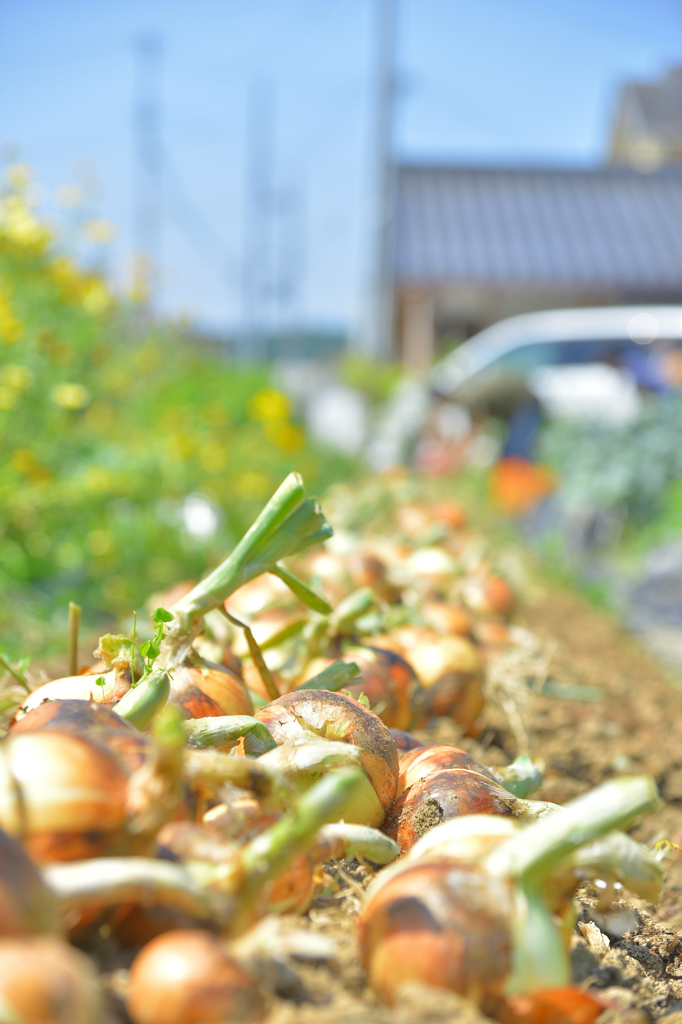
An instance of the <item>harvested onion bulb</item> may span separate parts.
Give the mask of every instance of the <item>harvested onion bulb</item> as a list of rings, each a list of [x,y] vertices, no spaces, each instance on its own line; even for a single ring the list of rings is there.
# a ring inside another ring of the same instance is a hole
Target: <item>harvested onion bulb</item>
[[[53,730],[43,730],[9,737],[3,741],[3,755],[0,759],[0,824],[9,834],[20,838],[27,852],[39,863],[96,856],[111,847],[125,825],[128,775],[121,762],[104,746],[83,737]]]
[[[48,889],[35,865],[17,842],[0,829],[0,936],[5,937],[30,933],[57,932],[61,931],[61,919],[53,893]]]
[[[202,663],[201,665],[181,664],[174,668],[171,678],[171,702],[177,704],[189,718],[197,718],[232,715],[253,715],[253,706],[247,690],[242,680],[234,673],[220,666]]]
[[[519,801],[515,797],[496,783],[473,771],[465,769],[454,768],[432,771],[417,781],[402,793],[383,826],[385,832],[398,843],[402,851],[409,850],[416,841],[433,827],[450,818],[471,814],[489,814],[513,816]]]
[[[66,677],[48,682],[40,686],[27,697],[17,711],[15,718],[18,722],[27,714],[48,700],[70,700],[74,699],[112,706],[123,697],[130,687],[130,679],[114,670],[98,674],[88,674]],[[100,678],[104,680],[103,685],[96,682]]]
[[[393,804],[397,793],[398,765],[398,751],[388,729],[378,717],[355,700],[344,695],[327,691],[306,690],[293,692],[279,698],[257,712],[255,717],[266,725],[277,743],[295,745],[327,739],[350,744],[359,748],[361,765],[371,784],[365,789],[362,811],[359,816],[352,815],[352,808],[346,808],[345,820],[376,826],[380,825]],[[358,795],[354,794],[353,800],[358,801]]]
[[[251,1022],[261,1020],[265,1012],[265,1004],[254,979],[229,955],[221,942],[207,931],[186,929],[166,933],[148,943],[134,960],[130,972],[127,1009],[134,1024],[223,1024],[227,1021]]]
[[[0,991],[1,1019],[9,1024],[74,1024],[101,1024],[103,1017],[102,1000],[94,967],[87,957],[61,940],[51,936],[33,936],[21,938],[0,938]]]
[[[347,687],[348,692],[356,698],[362,692],[368,698],[371,708],[389,728],[408,729],[424,716],[424,689],[411,664],[396,652],[372,646],[350,648],[345,652],[359,667],[362,681]]]

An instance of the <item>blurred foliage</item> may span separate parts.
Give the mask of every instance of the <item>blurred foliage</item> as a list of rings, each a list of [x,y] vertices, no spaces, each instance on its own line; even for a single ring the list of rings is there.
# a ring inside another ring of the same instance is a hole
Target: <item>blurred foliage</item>
[[[82,271],[56,247],[46,226],[34,215],[24,177],[15,171],[8,190],[0,197],[0,611],[2,646],[15,656],[64,646],[67,601],[81,603],[87,625],[141,607],[150,594],[185,578],[196,578],[227,553],[273,490],[293,468],[300,471],[310,489],[319,490],[353,472],[351,461],[310,446],[285,394],[271,387],[267,367],[234,367],[173,329],[141,325],[140,311],[115,302],[101,278]]]
[[[545,427],[540,438],[540,458],[555,469],[561,482],[559,500],[568,515],[587,515],[600,510],[620,506],[625,509],[631,526],[638,527],[651,522],[664,511],[667,501],[675,504],[674,495],[680,493],[675,481],[682,481],[682,397],[675,394],[650,399],[638,421],[623,425],[567,420],[556,420]]]
[[[354,388],[366,395],[371,401],[382,402],[386,400],[400,381],[402,376],[400,365],[393,363],[380,363],[366,358],[356,353],[351,353],[343,356],[339,362],[339,373],[342,381],[350,387]]]

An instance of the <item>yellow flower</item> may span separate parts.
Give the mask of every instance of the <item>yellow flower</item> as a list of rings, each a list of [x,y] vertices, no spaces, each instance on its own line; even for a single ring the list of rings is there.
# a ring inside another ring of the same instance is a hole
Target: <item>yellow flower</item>
[[[114,409],[108,402],[101,400],[96,400],[90,406],[86,415],[88,424],[92,429],[102,432],[110,431],[115,426],[116,420],[116,413]]]
[[[10,461],[13,468],[28,478],[31,483],[37,484],[46,483],[52,476],[51,471],[46,467],[42,466],[34,452],[30,449],[26,448],[21,448],[16,450],[13,454]]]
[[[30,388],[33,382],[33,375],[27,367],[17,364],[6,364],[0,371],[0,382],[8,387],[20,390],[26,390]]]
[[[50,232],[36,217],[30,209],[23,196],[11,195],[0,201],[0,230],[7,238],[23,247],[41,249],[45,248],[50,239]]]
[[[106,311],[112,303],[112,299],[110,294],[103,282],[97,279],[93,279],[85,286],[82,300],[82,304],[86,311],[94,315],[100,314]]]
[[[51,393],[52,400],[60,407],[69,410],[78,410],[84,408],[89,404],[91,397],[89,391],[82,385],[75,383],[63,383],[54,387]]]
[[[2,385],[0,385],[0,410],[7,411],[11,410],[17,404],[19,396],[17,391],[13,388]]]
[[[254,470],[246,472],[236,480],[235,488],[239,496],[247,500],[255,500],[263,497],[269,493],[271,489],[271,483],[269,477],[263,472]]]
[[[52,279],[58,287],[62,296],[66,299],[71,300],[77,300],[82,290],[82,278],[77,269],[71,260],[64,256],[60,256],[51,263],[49,270]]]
[[[5,176],[8,184],[15,189],[21,189],[26,187],[32,178],[32,171],[30,165],[21,162],[17,162],[12,164],[7,168]]]
[[[24,327],[20,320],[16,317],[13,311],[8,297],[0,291],[0,339],[7,344],[15,344],[20,340],[24,332]]]
[[[288,422],[281,423],[266,424],[266,434],[273,444],[282,452],[286,454],[293,454],[299,451],[304,447],[305,441],[305,434],[302,428]]]
[[[273,388],[262,388],[252,397],[247,406],[247,412],[252,419],[265,423],[277,420],[285,420],[291,412],[291,404],[287,396],[282,392]]]
[[[166,447],[169,457],[175,461],[181,461],[190,457],[194,449],[193,441],[187,435],[176,433],[169,436],[166,441]]]
[[[84,481],[86,489],[94,493],[105,493],[112,489],[113,479],[111,472],[105,467],[95,465],[87,468],[84,474]]]

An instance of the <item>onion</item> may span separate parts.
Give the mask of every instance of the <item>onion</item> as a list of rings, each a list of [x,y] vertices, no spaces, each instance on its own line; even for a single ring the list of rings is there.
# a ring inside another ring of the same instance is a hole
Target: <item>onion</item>
[[[345,653],[359,666],[362,682],[346,686],[347,691],[356,698],[363,692],[368,699],[371,708],[389,728],[408,729],[424,715],[424,689],[412,666],[399,653],[373,646],[349,648]]]
[[[420,534],[425,531],[431,522],[431,517],[427,509],[422,506],[414,504],[402,504],[395,510],[394,515],[397,524],[401,532],[410,538],[416,538]]]
[[[501,1024],[590,1024],[603,1014],[611,1006],[608,1002],[585,990],[570,985],[544,989],[526,995],[508,997],[497,1005],[489,1007]]]
[[[51,936],[33,936],[29,937],[0,939],[0,1003],[2,1007],[2,1020],[10,1024],[16,1021],[22,1024],[100,1024],[103,1019],[103,1005],[94,966],[86,956],[59,939]]]
[[[57,860],[71,860],[98,855],[109,847],[119,836],[125,824],[128,776],[123,766],[113,754],[97,742],[56,730],[44,730],[9,737],[3,741],[0,759],[0,826],[13,836],[20,838],[31,857],[39,863]]]
[[[465,862],[475,866],[505,840],[511,837],[522,827],[520,822],[513,818],[490,815],[473,814],[451,819],[440,824],[420,838],[408,852],[406,859],[410,861],[416,860],[433,859],[439,860],[448,859],[461,863]]]
[[[151,749],[150,740],[108,707],[82,700],[56,700],[43,703],[10,727],[10,736],[15,737],[22,734],[46,730],[55,730],[83,736],[104,745],[118,757],[131,772],[140,767],[149,756]]]
[[[324,739],[349,743],[361,749],[360,762],[373,788],[377,801],[374,811],[369,820],[365,817],[358,823],[378,825],[392,806],[397,792],[398,768],[398,751],[388,729],[377,716],[353,699],[341,694],[324,691],[307,690],[290,693],[279,698],[257,712],[255,716],[266,725],[277,743],[299,745],[303,743]]]
[[[261,1020],[265,1013],[265,1005],[254,980],[227,952],[221,942],[209,933],[201,930],[187,929],[166,933],[151,941],[135,958],[130,971],[127,1010],[134,1024],[224,1024],[229,1020],[249,1022]]]
[[[409,732],[397,729],[390,728],[389,730],[398,749],[401,762],[405,753],[418,749],[423,748],[424,744],[415,736]]]
[[[113,730],[135,735],[136,730],[109,708],[99,703],[75,699],[57,699],[43,702],[18,720],[9,728],[12,736],[44,729],[55,729],[77,734],[87,734],[91,738],[107,737]]]
[[[401,757],[398,790],[398,795],[431,773],[442,769],[463,768],[476,772],[499,785],[499,780],[491,773],[489,769],[479,763],[465,751],[455,747],[446,745],[434,745],[412,750]]]
[[[614,829],[631,824],[637,814],[656,807],[657,793],[654,780],[647,776],[619,779],[605,784],[530,826],[512,828],[472,818],[440,826],[440,835],[419,845],[427,859],[407,860],[379,876],[371,885],[359,922],[362,960],[371,982],[388,1003],[394,1002],[402,984],[413,981],[448,989],[475,1000],[487,1014],[506,1024],[588,1024],[600,1013],[595,1000],[583,1000],[569,987],[570,967],[566,942],[571,913],[569,895],[581,881],[592,877],[621,878],[636,891],[655,896],[661,887],[661,871],[652,853]]]
[[[227,801],[216,805],[204,814],[203,819],[204,823],[220,829],[221,834],[228,838],[235,838],[246,839],[260,832],[274,822],[279,815],[275,813],[266,811],[261,802],[254,796],[237,790],[234,795]]]
[[[359,920],[361,957],[371,983],[386,1002],[393,1003],[401,985],[410,982],[421,982],[436,987],[450,989],[480,1001],[482,995],[499,995],[505,978],[511,967],[511,937],[509,923],[512,911],[512,887],[506,879],[489,878],[468,865],[456,865],[448,860],[409,864],[372,893]]]
[[[179,706],[189,718],[198,718],[231,715],[253,715],[253,705],[243,682],[237,675],[222,667],[204,663],[200,665],[190,664],[180,664],[174,668],[171,678],[171,702]]]
[[[358,553],[351,556],[348,561],[348,568],[355,584],[359,587],[371,587],[376,590],[386,582],[387,568],[381,560],[372,554]]]
[[[370,587],[376,595],[385,601],[392,604],[398,602],[400,598],[400,591],[390,580],[387,568],[384,562],[373,554],[364,552],[352,555],[348,561],[348,569],[355,585],[362,588]]]
[[[453,671],[446,673],[430,687],[426,690],[424,708],[426,717],[450,717],[461,726],[466,735],[476,736],[481,731],[477,723],[485,705],[483,686],[480,676]]]
[[[481,658],[476,648],[472,642],[461,636],[442,636],[428,629],[412,627],[397,631],[397,639],[403,644],[410,662],[423,684],[427,687],[431,686],[447,672],[460,672],[472,674],[481,672]]]
[[[483,577],[467,579],[462,588],[464,600],[475,611],[485,615],[495,615],[507,618],[515,608],[515,596],[509,584],[503,577],[495,575],[488,575]]]
[[[394,638],[401,646],[414,669],[426,688],[424,696],[423,710],[425,717],[451,716],[468,734],[476,734],[476,722],[484,707],[483,687],[480,677],[482,666],[480,655],[472,642],[461,636],[442,636],[429,629],[418,627],[404,627],[393,632]]]
[[[466,525],[467,515],[465,509],[458,502],[450,500],[446,500],[435,503],[431,508],[431,515],[434,520],[444,522],[452,528],[457,530],[461,529]]]
[[[123,697],[130,687],[130,680],[115,670],[110,670],[97,675],[80,675],[65,677],[45,683],[32,692],[22,704],[16,713],[14,720],[18,721],[45,701],[74,699],[112,706]],[[104,678],[104,685],[98,685],[95,681],[99,678]]]
[[[460,768],[434,770],[417,781],[399,796],[383,827],[384,832],[397,842],[403,852],[410,849],[418,838],[443,821],[462,815],[482,813],[513,816],[518,804],[517,798],[497,784],[477,772]]]
[[[386,1002],[393,1004],[405,983],[416,982],[454,991],[479,1003],[485,1012],[505,1024],[590,1024],[603,1012],[605,1005],[588,993],[567,985],[550,989],[541,989],[519,996],[505,996],[503,987],[512,967],[512,928],[514,897],[511,882],[483,874],[470,865],[435,860],[411,864],[392,877],[369,897],[359,922],[362,961],[375,988]]]
[[[4,937],[34,932],[61,931],[61,921],[54,895],[46,886],[37,868],[19,844],[5,832],[0,829],[0,936]]]
[[[506,623],[495,619],[483,619],[476,623],[474,627],[474,636],[478,644],[486,646],[505,646],[511,643],[510,631]]]
[[[445,635],[469,636],[472,631],[472,619],[470,613],[462,607],[442,601],[429,600],[424,602],[421,607],[421,614],[432,626]]]

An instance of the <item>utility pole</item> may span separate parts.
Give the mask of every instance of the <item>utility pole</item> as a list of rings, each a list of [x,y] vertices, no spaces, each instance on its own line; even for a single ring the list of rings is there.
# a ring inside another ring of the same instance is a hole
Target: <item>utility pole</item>
[[[303,190],[293,184],[288,187],[278,189],[277,200],[277,224],[276,267],[275,272],[277,305],[276,328],[279,335],[287,334],[291,339],[294,332],[302,328],[302,312],[301,303],[305,273],[305,216]]]
[[[136,37],[134,46],[135,68],[133,126],[135,159],[134,172],[134,260],[135,290],[151,311],[158,307],[161,285],[162,184],[163,158],[161,139],[161,89],[162,39],[157,33],[146,33]]]
[[[396,81],[397,0],[375,0],[376,34],[375,57],[375,92],[372,142],[373,158],[373,201],[371,205],[369,295],[366,326],[361,339],[361,346],[365,355],[378,360],[390,360],[393,355],[393,255],[395,188],[394,133]]]
[[[243,312],[246,340],[245,358],[256,360],[266,356],[268,334],[272,329],[272,312],[275,286],[274,279],[273,227],[274,199],[273,175],[275,118],[273,88],[267,83],[258,83],[251,88],[248,101],[247,128],[243,278],[242,282]]]

